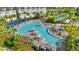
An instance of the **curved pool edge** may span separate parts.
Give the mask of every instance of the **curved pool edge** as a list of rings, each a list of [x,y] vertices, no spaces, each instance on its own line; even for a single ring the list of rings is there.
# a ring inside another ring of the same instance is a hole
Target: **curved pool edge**
[[[62,37],[54,34],[47,28],[47,30],[48,34],[54,37],[59,38],[59,40],[62,40]],[[62,43],[59,44],[61,45],[56,47],[61,47]],[[56,46],[56,45],[55,44],[55,46]]]

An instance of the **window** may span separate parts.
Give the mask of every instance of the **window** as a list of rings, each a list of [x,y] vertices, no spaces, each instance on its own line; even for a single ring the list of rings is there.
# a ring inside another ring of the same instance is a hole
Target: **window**
[[[23,7],[21,7],[21,9],[26,9]]]
[[[30,7],[27,7],[27,9],[30,9]]]
[[[33,10],[36,8],[32,7],[32,11]]]
[[[6,11],[5,14],[8,14],[10,12]]]
[[[41,10],[44,8],[40,7],[40,11]]]
[[[13,10],[15,10],[14,6],[12,9]]]
[[[35,12],[31,13],[33,14],[37,13]]]
[[[36,10],[40,9],[38,8],[40,7],[36,7]]]

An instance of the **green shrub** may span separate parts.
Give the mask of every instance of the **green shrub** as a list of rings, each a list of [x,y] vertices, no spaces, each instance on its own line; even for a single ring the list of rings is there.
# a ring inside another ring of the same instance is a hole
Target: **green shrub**
[[[10,48],[14,46],[13,42],[14,40],[14,36],[10,37],[6,39],[4,44],[8,47]]]
[[[32,48],[35,50],[37,50],[37,47],[34,45],[32,45]]]

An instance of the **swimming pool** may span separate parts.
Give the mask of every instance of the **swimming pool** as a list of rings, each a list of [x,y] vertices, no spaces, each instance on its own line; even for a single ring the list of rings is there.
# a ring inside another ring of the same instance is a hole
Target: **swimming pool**
[[[23,22],[28,21],[28,19],[27,18],[23,18],[23,19],[20,18],[14,21],[9,24],[10,27],[14,27],[14,26]]]
[[[59,19],[56,20],[60,21],[63,20],[64,16],[60,16],[56,17]]]
[[[26,34],[28,31],[33,29],[33,30],[37,31],[37,32],[41,37],[41,38],[45,39],[43,40],[49,44],[53,44],[59,47],[61,43],[60,38],[53,36],[50,34],[49,35],[48,28],[46,27],[42,27],[39,22],[35,21],[29,21],[28,23],[24,24],[20,27],[17,28],[17,32],[21,34]]]

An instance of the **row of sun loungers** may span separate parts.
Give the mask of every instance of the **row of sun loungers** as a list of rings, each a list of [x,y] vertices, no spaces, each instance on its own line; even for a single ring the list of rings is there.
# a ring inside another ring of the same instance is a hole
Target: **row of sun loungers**
[[[55,51],[56,49],[56,47],[51,45],[46,44],[42,39],[44,38],[41,38],[41,36],[37,34],[37,32],[33,30],[32,30],[28,32],[30,33],[30,35],[34,37],[32,38],[34,42],[34,46],[35,44],[37,46],[37,50],[42,51]]]

